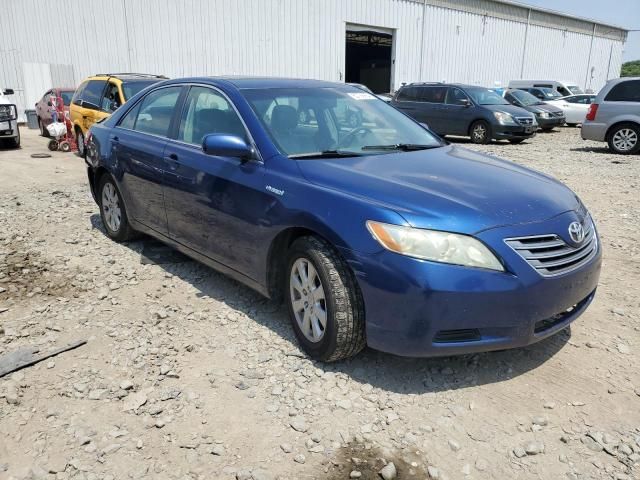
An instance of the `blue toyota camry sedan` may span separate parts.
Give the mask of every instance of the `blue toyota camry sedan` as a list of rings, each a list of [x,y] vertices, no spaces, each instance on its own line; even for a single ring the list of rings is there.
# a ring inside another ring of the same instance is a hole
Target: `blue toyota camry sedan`
[[[286,302],[293,329],[302,347],[313,358],[333,362],[356,354],[365,346],[404,356],[438,356],[511,348],[532,344],[561,330],[583,313],[595,296],[601,264],[601,248],[595,224],[582,202],[571,190],[551,177],[505,161],[451,145],[377,97],[354,86],[319,81],[265,78],[188,78],[159,82],[136,95],[104,122],[92,126],[87,148],[88,180],[109,238],[125,242],[141,231],[269,296]]]

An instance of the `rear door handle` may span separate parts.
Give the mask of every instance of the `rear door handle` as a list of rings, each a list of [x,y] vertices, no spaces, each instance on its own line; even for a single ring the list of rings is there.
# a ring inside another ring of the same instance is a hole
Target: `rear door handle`
[[[168,157],[170,160],[177,161],[178,159],[178,158],[177,154],[173,153],[172,153],[168,155]]]
[[[170,153],[166,158],[168,166],[170,171],[175,171],[178,169],[179,165],[178,159],[178,155],[174,153]]]

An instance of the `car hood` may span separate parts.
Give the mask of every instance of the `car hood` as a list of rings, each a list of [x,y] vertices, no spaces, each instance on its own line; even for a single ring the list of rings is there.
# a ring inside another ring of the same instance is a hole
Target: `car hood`
[[[548,104],[543,104],[534,106],[541,112],[545,111],[555,113],[562,113],[562,110],[558,107],[554,105]]]
[[[528,111],[520,107],[510,104],[505,105],[482,105],[482,107],[495,112],[498,111],[507,113],[513,116],[531,116]]]
[[[551,177],[498,158],[449,145],[441,148],[412,152],[332,159],[297,160],[301,172],[308,181],[326,188],[335,189],[396,211],[412,226],[465,233],[472,233],[499,226],[535,222],[545,220],[567,211],[579,209],[579,200],[571,190]]]

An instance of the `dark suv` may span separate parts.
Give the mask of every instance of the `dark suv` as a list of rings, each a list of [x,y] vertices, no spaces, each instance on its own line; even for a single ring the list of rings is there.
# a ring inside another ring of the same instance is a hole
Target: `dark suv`
[[[551,131],[554,127],[563,125],[566,121],[564,112],[558,107],[546,103],[529,93],[519,89],[510,89],[505,91],[503,97],[511,104],[522,108],[532,113],[535,117],[538,124],[543,131]]]
[[[538,126],[534,116],[522,108],[512,105],[494,91],[482,87],[458,84],[426,83],[404,85],[399,89],[392,101],[392,105],[419,121],[427,123],[432,130],[441,135],[452,135],[469,136],[474,143],[488,144],[492,139],[504,139],[514,143],[519,143],[528,138],[535,136]]]

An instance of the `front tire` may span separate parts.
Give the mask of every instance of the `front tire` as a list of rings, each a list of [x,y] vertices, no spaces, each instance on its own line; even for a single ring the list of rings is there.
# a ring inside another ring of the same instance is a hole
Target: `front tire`
[[[302,237],[294,242],[289,251],[286,274],[285,298],[287,299],[289,313],[295,334],[301,346],[310,357],[327,362],[338,361],[355,355],[365,347],[365,316],[363,299],[353,276],[346,263],[328,243],[316,237]]]
[[[78,129],[76,133],[76,140],[78,151],[78,153],[81,158],[85,158],[86,152],[85,140],[83,132],[79,129]]]
[[[609,147],[615,153],[627,155],[637,153],[640,149],[640,126],[632,123],[624,123],[614,127],[609,134],[607,139]]]
[[[101,219],[107,234],[110,238],[117,242],[123,242],[134,238],[136,233],[130,226],[122,197],[114,181],[110,175],[105,174],[100,178],[98,190],[98,195]]]
[[[521,138],[517,138],[513,139],[509,139],[508,141],[512,144],[518,144],[522,143],[525,139]]]
[[[481,144],[486,144],[490,143],[492,137],[491,128],[489,124],[485,121],[480,120],[473,123],[470,128],[470,135],[472,143]]]
[[[20,131],[18,127],[16,129],[17,136],[8,140],[9,147],[12,148],[20,148],[21,142],[21,140]]]

